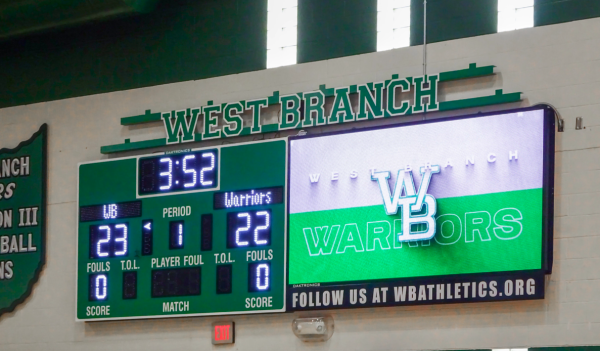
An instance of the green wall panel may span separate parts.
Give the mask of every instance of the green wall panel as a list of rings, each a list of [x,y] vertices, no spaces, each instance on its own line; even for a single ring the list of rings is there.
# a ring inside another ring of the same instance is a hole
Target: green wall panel
[[[427,0],[427,42],[431,43],[462,38],[495,33],[497,32],[497,0]],[[411,0],[411,45],[423,45],[423,0]]]
[[[322,60],[371,52],[376,51],[376,34],[377,0],[298,0],[298,62],[301,63]]]
[[[266,65],[266,12],[267,0],[169,0],[160,2],[158,8],[150,14],[88,25],[76,28],[22,38],[0,44],[0,64],[4,69],[0,71],[0,107],[33,103],[73,97],[218,76],[263,69]]]
[[[534,21],[535,26],[540,26],[591,18],[600,16],[600,1],[596,0],[535,0]]]
[[[212,77],[264,69],[266,65],[266,30],[267,0],[161,0],[156,10],[148,14],[103,22],[22,38],[0,43],[0,64],[4,69],[0,71],[0,107],[12,106]],[[377,0],[298,0],[298,63],[310,62],[376,51]],[[428,43],[495,33],[497,29],[497,0],[428,0],[427,15]],[[600,0],[535,0],[535,25],[539,26],[600,16]],[[423,41],[423,0],[411,0],[411,45],[421,45]]]

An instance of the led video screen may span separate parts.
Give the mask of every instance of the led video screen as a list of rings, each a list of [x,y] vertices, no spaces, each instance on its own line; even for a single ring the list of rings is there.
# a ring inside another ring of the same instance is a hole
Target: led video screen
[[[315,306],[315,300],[334,295],[334,291],[346,291],[341,307],[350,307],[351,290],[328,290],[326,288],[364,284],[366,306],[374,306],[373,283],[391,294],[386,303],[393,304],[395,283],[421,279],[439,283],[450,278],[470,282],[461,289],[471,291],[472,299],[478,300],[476,277],[486,280],[486,299],[492,297],[489,276],[493,274],[504,276],[496,284],[496,299],[518,298],[513,292],[503,291],[505,278],[513,274],[532,273],[532,278],[523,277],[524,284],[537,285],[534,293],[523,293],[522,298],[543,298],[543,284],[539,281],[550,266],[551,257],[547,254],[551,235],[553,166],[553,115],[545,107],[502,113],[324,135],[291,138],[289,153],[289,231],[288,310],[336,306]],[[421,303],[436,302],[434,287],[428,295]],[[301,294],[310,293],[303,304]]]

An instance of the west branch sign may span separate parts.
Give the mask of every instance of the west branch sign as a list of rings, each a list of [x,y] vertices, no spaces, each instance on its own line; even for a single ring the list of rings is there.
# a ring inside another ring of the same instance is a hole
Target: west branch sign
[[[437,95],[439,75],[431,75],[426,77],[393,79],[388,82],[382,82],[358,85],[359,104],[358,111],[353,111],[349,97],[350,91],[349,87],[338,88],[334,89],[334,103],[329,115],[325,116],[325,94],[320,90],[296,94],[285,95],[280,97],[281,109],[278,130],[294,129],[300,127],[305,128],[329,124],[350,122],[395,115],[405,115],[411,112],[439,111]],[[199,114],[204,115],[204,124],[201,136],[203,140],[225,137],[232,137],[240,135],[244,127],[243,121],[239,114],[247,110],[251,110],[253,115],[251,130],[258,133],[262,130],[260,110],[268,105],[268,98],[256,100],[206,106],[184,110],[162,113],[161,117],[164,123],[167,134],[167,144],[196,141],[194,135]],[[397,101],[396,90],[404,92],[414,91],[414,105],[409,100]],[[224,124],[222,130],[218,126],[217,113],[222,113]],[[384,90],[387,97],[385,106],[383,102]],[[428,104],[424,103],[425,98],[429,99]]]
[[[494,74],[494,66],[477,67],[475,63],[465,69],[424,76],[400,78],[395,74],[388,80],[335,88],[328,88],[324,85],[313,91],[282,95],[276,90],[271,97],[217,104],[210,101],[204,106],[154,113],[147,109],[144,115],[121,118],[121,125],[133,125],[150,122],[162,121],[165,129],[166,138],[131,142],[128,138],[121,144],[103,146],[100,151],[105,154],[207,140],[297,129],[304,129],[319,126],[363,121],[381,118],[397,117],[434,111],[442,111],[520,101],[521,92],[504,94],[501,89],[496,91],[494,95],[448,101],[438,101],[440,83],[461,79],[480,77]],[[277,104],[281,105],[278,123],[263,124],[262,109]],[[357,104],[353,105],[351,101],[351,95],[357,95]],[[250,114],[251,118],[244,120],[242,114]],[[331,107],[326,107],[326,99],[330,99]]]

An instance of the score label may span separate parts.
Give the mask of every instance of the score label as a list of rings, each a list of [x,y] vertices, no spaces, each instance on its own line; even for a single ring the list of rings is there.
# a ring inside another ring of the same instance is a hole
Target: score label
[[[79,168],[79,199],[77,297],[77,319],[88,320],[277,312],[284,312],[286,203],[285,198],[287,140],[278,140],[218,147],[176,154],[144,156],[81,164]]]

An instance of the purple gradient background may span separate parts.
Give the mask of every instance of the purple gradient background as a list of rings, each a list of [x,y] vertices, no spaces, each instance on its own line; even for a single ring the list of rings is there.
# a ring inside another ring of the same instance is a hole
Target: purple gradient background
[[[291,141],[290,178],[290,213],[297,213],[383,204],[378,184],[370,179],[370,169],[374,167],[378,171],[391,171],[390,190],[394,189],[397,172],[408,164],[412,166],[416,190],[422,179],[417,167],[428,163],[441,165],[441,172],[433,175],[428,193],[437,198],[453,197],[538,188],[542,188],[543,166],[543,110],[531,111],[418,125],[375,130],[295,140]],[[309,173],[321,173],[319,183],[310,183]],[[509,161],[509,151],[518,150],[518,160]],[[490,153],[495,153],[497,160],[490,164],[486,159]],[[466,157],[474,157],[475,165],[465,166]],[[339,172],[339,180],[332,182],[332,172]],[[350,179],[350,173],[354,170],[358,171],[358,178]],[[444,167],[448,159],[452,161],[453,167]]]

